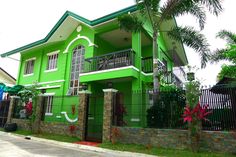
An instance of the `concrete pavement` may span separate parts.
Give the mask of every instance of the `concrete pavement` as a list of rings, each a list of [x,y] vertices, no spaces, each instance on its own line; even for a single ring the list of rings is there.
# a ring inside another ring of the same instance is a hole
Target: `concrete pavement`
[[[68,143],[49,140],[34,137],[33,136],[31,140],[28,140],[24,139],[24,136],[20,136],[8,133],[2,132],[0,130],[0,157],[63,157],[117,157],[152,157],[154,156],[137,153],[124,152],[94,147]]]

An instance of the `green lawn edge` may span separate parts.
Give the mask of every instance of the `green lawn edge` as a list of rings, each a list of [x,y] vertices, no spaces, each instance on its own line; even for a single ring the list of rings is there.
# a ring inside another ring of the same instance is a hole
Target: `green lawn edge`
[[[118,143],[114,144],[110,143],[102,143],[98,145],[100,146],[98,147],[109,149],[122,151],[126,151],[140,153],[152,155],[170,157],[235,157],[235,155],[231,154],[224,153],[208,152],[204,152],[194,153],[188,150],[167,149],[165,148],[150,147],[150,145],[147,149],[147,147],[143,145],[131,144],[124,144]]]

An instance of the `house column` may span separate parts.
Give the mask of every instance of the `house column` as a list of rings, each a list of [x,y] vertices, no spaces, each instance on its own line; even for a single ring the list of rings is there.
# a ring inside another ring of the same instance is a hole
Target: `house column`
[[[40,124],[42,117],[43,112],[43,108],[44,102],[43,104],[44,99],[45,98],[41,95],[37,97],[36,101],[36,105],[34,106],[35,108],[35,118],[32,125],[32,132],[38,134],[40,131]]]
[[[86,129],[85,131],[86,125],[87,118],[86,120],[87,115],[88,109],[87,109],[89,101],[89,96],[91,93],[90,91],[86,90],[82,91],[80,91],[79,94],[79,100],[78,117],[78,126],[79,134],[78,132],[79,137],[81,140],[85,140],[85,135]]]
[[[103,142],[107,142],[111,141],[111,133],[113,117],[113,106],[115,102],[115,98],[117,91],[118,90],[112,89],[103,89],[104,95],[104,102],[103,119],[103,133],[102,140]]]
[[[13,115],[15,105],[17,101],[18,99],[19,101],[19,97],[15,96],[11,96],[10,99],[10,103],[8,111],[7,122],[5,123],[11,123]]]
[[[142,112],[141,113],[142,107],[142,94],[139,95],[140,92],[141,94],[142,88],[142,79],[141,75],[142,69],[142,51],[141,36],[141,32],[135,32],[137,33],[132,33],[132,48],[135,52],[135,67],[139,70],[138,73],[138,77],[133,79],[132,82],[132,103],[130,116],[129,115],[130,120],[130,124],[133,126],[140,126],[142,116],[140,116]]]

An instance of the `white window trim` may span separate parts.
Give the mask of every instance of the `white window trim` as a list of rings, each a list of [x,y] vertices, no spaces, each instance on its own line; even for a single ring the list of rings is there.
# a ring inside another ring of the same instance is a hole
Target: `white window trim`
[[[26,60],[25,61],[25,62],[33,60],[36,60],[36,57],[32,57],[34,58],[30,58]]]
[[[53,113],[45,113],[45,116],[53,116]]]
[[[33,74],[35,73],[31,73],[29,74],[24,74],[23,77],[27,77],[35,75]]]
[[[47,73],[50,72],[54,72],[58,70],[56,67],[55,69],[46,70],[43,72]]]
[[[60,51],[61,50],[57,50],[49,53],[47,53],[47,56],[54,55],[54,54],[58,54]]]
[[[46,97],[49,96],[54,96],[56,94],[54,93],[45,93],[42,95]]]

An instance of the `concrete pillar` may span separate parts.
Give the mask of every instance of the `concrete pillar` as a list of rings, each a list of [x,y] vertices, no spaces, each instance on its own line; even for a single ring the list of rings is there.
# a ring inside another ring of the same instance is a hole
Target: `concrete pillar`
[[[81,140],[85,140],[86,124],[87,119],[86,121],[86,119],[88,110],[87,108],[88,106],[89,96],[91,93],[91,92],[87,90],[85,91],[80,91],[79,94],[79,100],[78,117],[78,126],[79,134],[78,132],[79,137]]]
[[[107,142],[111,141],[111,132],[112,126],[113,110],[113,106],[115,102],[115,98],[117,91],[118,90],[112,89],[103,89],[104,95],[104,102],[103,119],[103,135],[102,140],[103,142]]]
[[[38,134],[40,131],[40,124],[42,116],[44,101],[43,103],[44,97],[40,95],[40,96],[37,97],[36,101],[36,105],[34,106],[35,108],[35,118],[32,125],[32,132]]]
[[[5,123],[11,123],[12,121],[13,111],[14,113],[15,102],[16,104],[18,99],[19,101],[19,97],[15,96],[11,96],[10,99],[10,103],[9,107],[8,112],[7,122]]]

